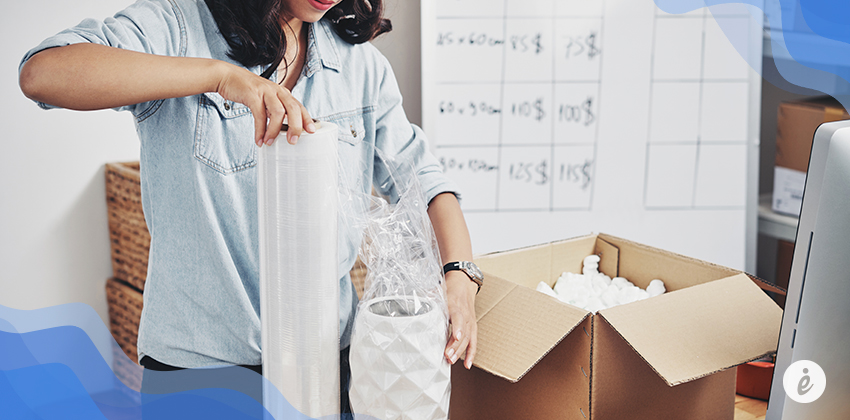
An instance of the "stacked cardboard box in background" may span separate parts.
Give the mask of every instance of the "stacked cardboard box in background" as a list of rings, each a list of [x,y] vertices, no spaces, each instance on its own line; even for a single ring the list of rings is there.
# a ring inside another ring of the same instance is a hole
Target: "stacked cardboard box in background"
[[[808,98],[798,101],[780,103],[778,107],[775,171],[772,207],[775,212],[798,216],[801,208],[803,191],[814,133],[820,124],[850,118],[848,114],[839,102],[828,96]]]
[[[799,217],[802,204],[803,193],[814,134],[820,125],[827,122],[849,119],[850,115],[837,100],[828,96],[822,96],[782,103],[778,106],[776,149],[774,175],[774,185],[772,197],[772,209],[776,212]],[[775,283],[781,287],[787,287],[793,255],[794,243],[780,240],[777,247]],[[777,296],[777,302],[784,308],[784,296]]]
[[[603,234],[599,234],[478,257],[475,261],[485,273],[485,282],[476,301],[479,335],[475,367],[467,372],[458,362],[452,370],[451,417],[468,420],[501,418],[622,420],[661,419],[718,420],[733,419],[736,381],[735,366],[775,352],[783,312],[762,290],[782,291],[741,272]],[[540,280],[552,285],[563,272],[581,273],[583,258],[591,254],[601,255],[599,270],[611,277],[623,276],[644,289],[655,277],[664,280],[668,294],[600,311],[595,315],[533,290]]]

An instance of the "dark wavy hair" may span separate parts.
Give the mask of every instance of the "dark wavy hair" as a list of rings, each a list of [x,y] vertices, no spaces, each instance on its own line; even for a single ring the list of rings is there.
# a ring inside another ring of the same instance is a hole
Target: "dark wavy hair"
[[[283,0],[204,0],[230,48],[229,57],[247,67],[262,65],[270,65],[261,75],[267,79],[283,61],[286,48],[286,43],[281,21],[284,11]],[[364,43],[392,29],[391,22],[382,17],[383,7],[382,0],[343,0],[327,12],[323,18],[329,20],[337,33],[342,39],[352,44]]]

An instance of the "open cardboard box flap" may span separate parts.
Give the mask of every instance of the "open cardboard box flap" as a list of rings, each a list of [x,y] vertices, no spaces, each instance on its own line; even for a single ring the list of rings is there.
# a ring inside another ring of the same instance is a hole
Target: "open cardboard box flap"
[[[563,271],[581,273],[583,257],[594,253],[601,256],[599,270],[611,276],[625,276],[644,289],[652,278],[663,278],[668,287],[669,293],[658,297],[600,311],[602,319],[611,325],[669,386],[691,381],[760,357],[776,350],[782,310],[759,289],[774,290],[768,284],[731,269],[604,234],[595,234],[556,242],[478,256],[475,261],[485,274],[485,284],[476,300],[476,312],[478,320],[478,348],[474,364],[481,369],[513,382],[517,382],[591,313],[569,305],[534,290],[541,280],[552,286]]]
[[[478,346],[475,358],[475,366],[515,383],[590,314],[585,311],[562,303],[558,300],[492,275],[485,273],[486,283],[476,300],[476,311],[478,322]],[[545,320],[546,328],[541,328],[541,320]]]
[[[645,288],[651,280],[656,278],[664,280],[667,290],[671,291],[689,287],[696,284],[740,274],[740,271],[696,259],[606,234],[600,233],[596,235],[597,241],[597,253],[605,260],[604,252],[600,252],[605,244],[618,250],[617,272],[609,271],[612,263],[600,262],[599,270],[610,277],[619,276],[626,277],[637,285]],[[764,290],[784,295],[786,291],[782,288],[748,274],[752,282]]]
[[[690,381],[759,358],[776,350],[782,311],[745,273],[730,277],[675,291],[650,299],[602,310],[600,314],[659,375],[671,386]]]

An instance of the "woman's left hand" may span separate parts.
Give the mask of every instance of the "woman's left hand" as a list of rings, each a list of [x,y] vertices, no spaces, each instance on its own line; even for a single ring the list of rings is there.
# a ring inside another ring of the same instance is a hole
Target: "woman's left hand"
[[[467,370],[472,367],[477,345],[477,319],[475,313],[475,299],[479,287],[463,271],[453,270],[445,273],[445,280],[449,318],[451,326],[447,345],[443,354],[452,365],[463,355]],[[428,212],[439,245],[441,261],[472,261],[473,257],[469,235],[459,203],[454,193],[446,192],[435,196],[429,204]]]
[[[477,322],[475,312],[475,297],[478,290],[477,284],[471,281],[467,275],[460,271],[448,271],[445,276],[448,308],[450,320],[450,336],[444,353],[447,360],[453,365],[461,355],[465,353],[464,366],[469,370],[472,366],[477,346]]]

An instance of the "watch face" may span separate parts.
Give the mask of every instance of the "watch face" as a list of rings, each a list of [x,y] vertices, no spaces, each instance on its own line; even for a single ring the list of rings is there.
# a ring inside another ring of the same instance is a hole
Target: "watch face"
[[[474,277],[478,279],[483,279],[483,276],[479,268],[474,263],[468,262],[465,267],[469,273]]]

